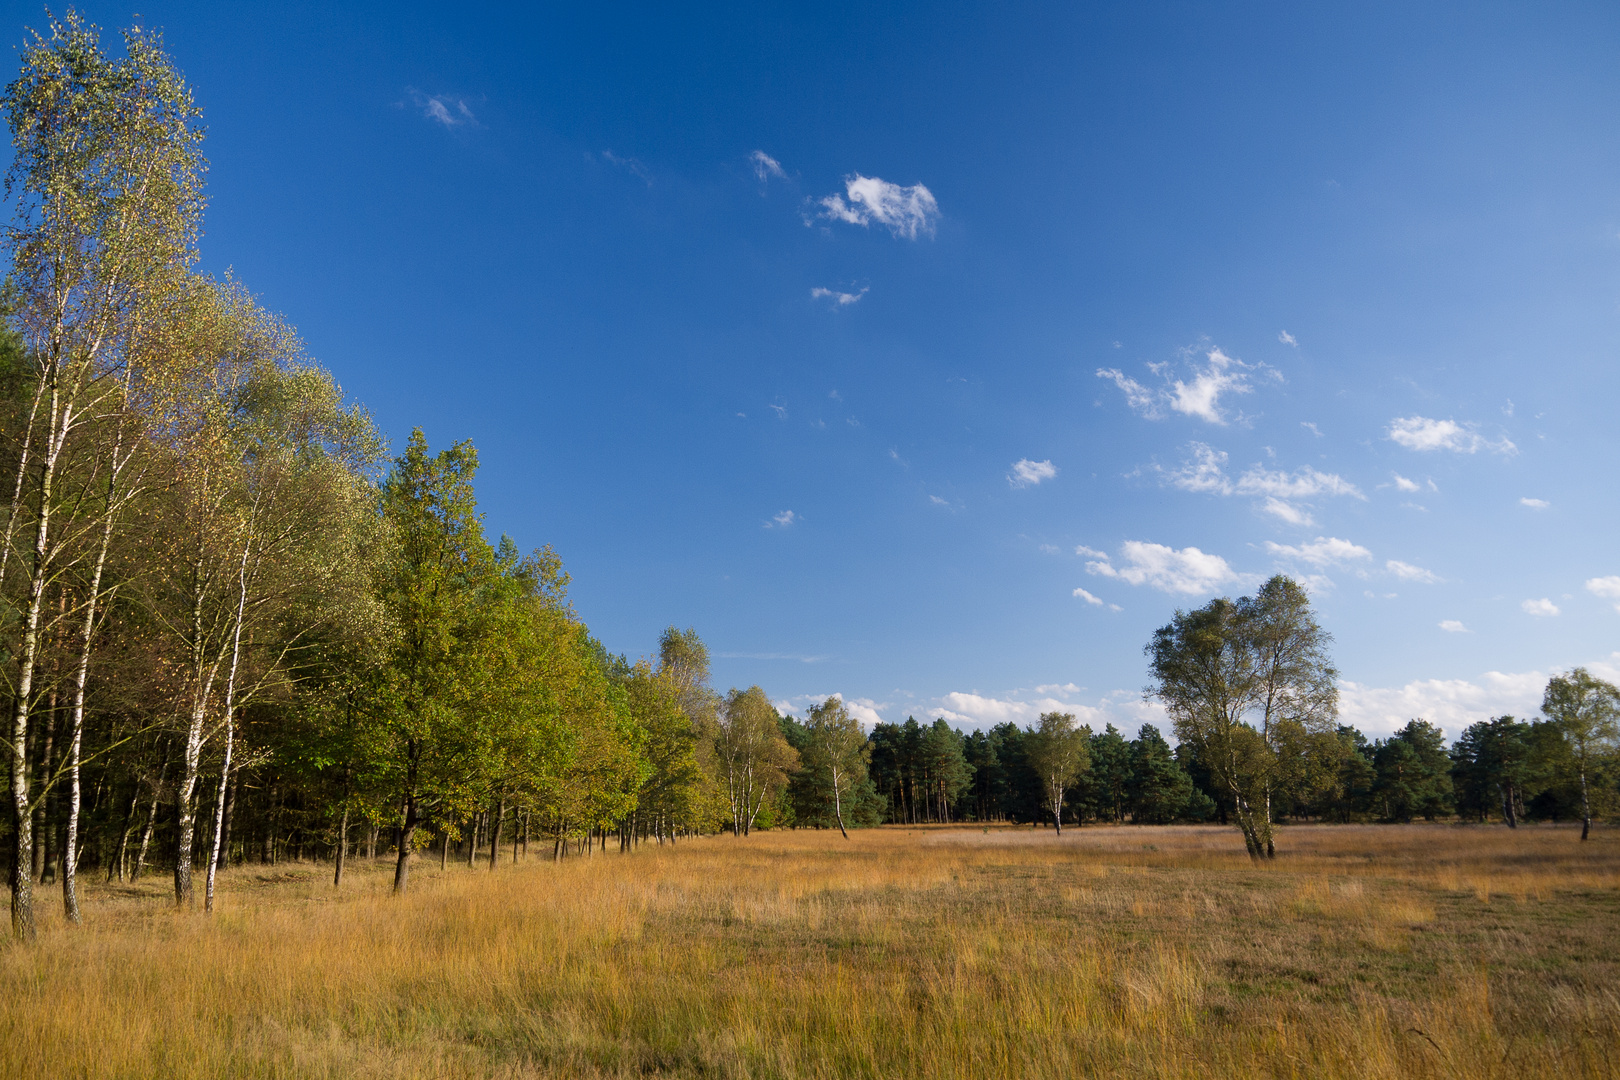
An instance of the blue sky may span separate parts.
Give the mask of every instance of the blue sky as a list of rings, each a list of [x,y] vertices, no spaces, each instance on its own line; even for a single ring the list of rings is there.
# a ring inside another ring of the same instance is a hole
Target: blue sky
[[[1331,12],[1291,4],[547,6],[478,11],[443,5],[144,5],[206,109],[211,167],[204,268],[235,271],[375,415],[396,446],[418,424],[435,446],[473,439],[489,529],[560,550],[579,612],[611,650],[646,654],[665,624],[694,625],[711,647],[719,686],[758,684],[793,708],[836,691],[867,720],[948,715],[965,725],[1020,720],[1060,705],[1093,722],[1140,723],[1144,642],[1172,613],[1284,570],[1308,579],[1344,676],[1344,716],[1375,735],[1422,715],[1450,730],[1499,711],[1533,712],[1547,673],[1581,663],[1620,676],[1620,494],[1614,480],[1620,388],[1620,10],[1611,5],[1368,4]],[[82,9],[109,30],[130,22],[129,8],[93,2]],[[7,4],[14,41],[42,9]]]

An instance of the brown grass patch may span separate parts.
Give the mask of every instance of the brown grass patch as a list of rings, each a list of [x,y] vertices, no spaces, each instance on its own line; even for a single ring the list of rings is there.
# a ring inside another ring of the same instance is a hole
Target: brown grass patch
[[[163,880],[91,891],[84,928],[46,920],[37,946],[0,955],[0,1075],[147,1077],[557,1076],[886,1077],[1099,1076],[1594,1077],[1620,1074],[1620,836],[1605,829],[1583,846],[1567,828],[1288,827],[1275,863],[1252,866],[1235,833],[1213,828],[960,829],[774,833],[498,869],[419,866],[403,902],[388,897],[388,866],[361,866],[340,893],[329,889],[329,868],[242,867],[222,876],[221,912],[212,919],[166,909]]]

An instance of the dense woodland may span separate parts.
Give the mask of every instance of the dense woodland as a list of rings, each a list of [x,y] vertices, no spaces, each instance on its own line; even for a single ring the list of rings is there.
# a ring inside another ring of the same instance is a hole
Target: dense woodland
[[[1250,597],[1181,613],[1147,646],[1154,687],[1174,730],[1090,731],[1065,713],[965,734],[942,720],[860,727],[837,698],[786,718],[759,686],[718,694],[709,684],[707,651],[695,630],[666,629],[654,656],[633,663],[596,642],[567,598],[568,577],[556,553],[486,536],[475,498],[476,452],[469,442],[435,450],[417,430],[397,455],[280,318],[262,309],[243,283],[196,271],[205,168],[199,108],[153,33],[129,30],[117,56],[71,14],[28,43],[2,102],[14,146],[0,361],[0,465],[5,513],[0,549],[0,659],[5,675],[9,811],[0,827],[9,857],[13,933],[32,937],[38,886],[52,886],[77,922],[80,876],[172,875],[175,903],[213,909],[216,871],[238,862],[326,859],[340,882],[346,858],[389,856],[402,893],[417,858],[485,865],[758,828],[968,821],[1030,823],[1224,821],[1239,825],[1255,858],[1274,852],[1270,825],[1287,820],[1592,819],[1615,806],[1615,689],[1579,671],[1552,680],[1542,719],[1476,723],[1448,750],[1437,728],[1416,719],[1392,738],[1372,742],[1336,722],[1336,676],[1302,590],[1280,577]]]

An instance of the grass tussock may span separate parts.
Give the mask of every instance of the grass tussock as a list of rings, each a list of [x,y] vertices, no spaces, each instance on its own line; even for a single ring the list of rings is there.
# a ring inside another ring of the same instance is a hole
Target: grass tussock
[[[1250,865],[1235,834],[1212,828],[1042,830],[910,829],[718,837],[635,853],[477,869],[419,866],[404,901],[388,897],[389,867],[361,865],[340,892],[329,888],[329,867],[242,867],[225,874],[216,917],[167,910],[161,879],[91,892],[85,927],[46,922],[37,947],[0,954],[0,1075],[132,1077],[520,1077],[571,1076],[840,1077],[1596,1077],[1620,1074],[1620,837],[1605,830],[1584,846],[1565,828],[1290,827],[1275,864]]]

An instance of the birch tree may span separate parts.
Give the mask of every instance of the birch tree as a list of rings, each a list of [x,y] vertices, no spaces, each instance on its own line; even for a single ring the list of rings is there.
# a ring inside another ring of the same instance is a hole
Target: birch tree
[[[787,783],[788,773],[797,768],[799,756],[782,735],[774,707],[761,687],[753,686],[746,690],[733,689],[727,694],[719,716],[714,740],[716,760],[728,801],[734,836],[743,837],[749,834],[767,797],[781,790]]]
[[[1589,839],[1592,819],[1592,803],[1588,785],[1594,767],[1612,753],[1620,736],[1620,688],[1593,676],[1587,669],[1578,667],[1565,675],[1553,676],[1545,689],[1542,710],[1557,726],[1569,749],[1576,769],[1581,800],[1582,822],[1581,841]]]
[[[1041,779],[1043,800],[1052,814],[1056,833],[1061,836],[1061,821],[1066,791],[1089,766],[1088,730],[1077,727],[1073,714],[1051,712],[1042,714],[1035,729],[1029,732],[1025,741],[1029,762]]]
[[[1281,575],[1272,578],[1255,596],[1233,601],[1221,597],[1192,612],[1177,611],[1171,623],[1158,629],[1146,649],[1154,682],[1146,692],[1165,706],[1180,741],[1191,746],[1220,789],[1232,800],[1235,818],[1252,859],[1274,858],[1271,798],[1291,746],[1299,744],[1293,733],[1330,734],[1337,715],[1336,673],[1326,654],[1330,636],[1317,624],[1302,588]]]
[[[116,61],[103,51],[96,31],[71,14],[33,37],[23,49],[22,70],[0,99],[12,137],[13,160],[5,182],[15,215],[6,235],[18,297],[18,319],[35,366],[35,390],[15,446],[15,469],[0,549],[0,586],[13,573],[20,577],[22,599],[14,628],[13,710],[7,739],[11,762],[12,861],[11,886],[13,936],[34,937],[30,868],[33,842],[26,745],[43,641],[50,629],[45,595],[62,566],[75,506],[56,485],[77,436],[118,394],[128,358],[129,318],[143,295],[167,289],[192,263],[201,205],[201,130],[189,90],[153,34],[137,29],[124,33],[125,57]]]
[[[871,754],[870,745],[857,720],[851,716],[840,698],[832,697],[808,710],[807,726],[810,738],[802,756],[802,767],[812,772],[831,798],[835,819],[844,838],[849,839],[842,809],[865,787],[868,779],[868,764]]]

